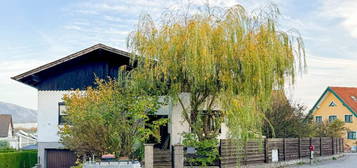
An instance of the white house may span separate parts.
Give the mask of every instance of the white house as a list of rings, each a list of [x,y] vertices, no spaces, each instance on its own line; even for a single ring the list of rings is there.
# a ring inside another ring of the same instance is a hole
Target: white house
[[[15,142],[14,144],[13,142],[14,138],[15,140],[14,133],[14,129],[12,120],[12,116],[7,114],[0,114],[0,140],[4,140],[9,142],[10,146],[10,147],[15,148],[17,147]]]
[[[37,143],[36,137],[21,130],[15,133],[14,125],[12,121],[12,116],[7,114],[0,114],[0,140],[4,140],[8,142],[9,142],[10,147],[15,149],[19,149],[27,145],[33,145]]]
[[[37,144],[37,137],[35,135],[28,133],[27,133],[24,131],[20,130],[16,132],[15,135],[17,143],[17,147],[18,149],[22,149],[22,148],[30,145],[34,145]]]
[[[129,65],[129,53],[102,44],[98,44],[55,61],[39,67],[11,78],[38,89],[38,155],[42,167],[46,168],[69,167],[75,160],[73,152],[65,149],[63,145],[59,142],[58,129],[62,122],[63,111],[66,109],[62,99],[64,95],[69,93],[74,89],[84,89],[89,86],[93,85],[96,77],[104,79],[108,77],[117,78],[119,67],[123,65]],[[161,129],[162,140],[163,146],[169,147],[182,141],[181,133],[190,131],[188,124],[183,121],[182,114],[182,108],[178,105],[168,105],[163,107],[157,112],[157,117],[170,118],[170,123]],[[227,135],[227,128],[222,126],[220,138],[225,138]]]

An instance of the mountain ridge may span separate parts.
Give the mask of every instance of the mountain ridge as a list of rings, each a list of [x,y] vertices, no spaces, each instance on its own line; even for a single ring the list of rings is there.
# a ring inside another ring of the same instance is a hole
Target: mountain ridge
[[[15,104],[3,102],[0,102],[0,114],[10,114],[12,115],[12,119],[14,123],[36,123],[37,121],[37,111],[32,109],[26,108]]]

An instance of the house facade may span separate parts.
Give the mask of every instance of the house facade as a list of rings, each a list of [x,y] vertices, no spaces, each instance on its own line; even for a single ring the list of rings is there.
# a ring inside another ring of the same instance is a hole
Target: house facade
[[[17,148],[19,149],[23,149],[25,146],[25,148],[29,146],[32,146],[37,144],[37,136],[34,135],[26,132],[22,130],[18,130],[15,134],[15,136],[17,143]]]
[[[12,120],[12,116],[7,114],[0,114],[0,140],[4,140],[9,142],[11,148],[17,148],[17,146],[16,142],[13,141],[16,140],[14,134],[14,129]]]
[[[327,121],[331,122],[334,120],[338,119],[345,122],[345,127],[348,130],[344,132],[343,136],[345,140],[345,144],[351,147],[355,148],[357,140],[356,134],[357,130],[357,88],[349,87],[328,87],[324,92],[316,103],[310,111],[310,114],[312,114],[315,122],[320,122]]]
[[[0,114],[0,140],[3,140],[9,142],[10,147],[16,149],[20,148],[19,147],[19,142],[18,138],[15,134],[14,124],[12,122],[12,116],[9,114]]]
[[[29,134],[21,130],[15,132],[15,130],[14,125],[12,120],[12,116],[8,114],[0,114],[0,140],[4,140],[8,142],[9,142],[10,147],[16,149],[20,149],[25,146],[29,145],[33,145],[37,143],[36,136]]]
[[[33,87],[38,90],[38,140],[38,155],[41,167],[46,168],[68,167],[74,163],[75,159],[74,153],[66,149],[59,141],[58,131],[62,124],[62,118],[66,109],[62,99],[65,94],[68,94],[77,89],[83,90],[89,86],[93,86],[96,77],[104,79],[117,77],[119,68],[124,65],[128,66],[131,69],[129,62],[130,60],[129,53],[102,44],[98,44],[55,61],[39,67],[11,78],[15,80]],[[182,116],[182,110],[180,105],[170,104],[159,109],[156,115],[162,118],[168,118],[170,122],[167,126],[160,128],[161,142],[166,143],[161,146],[170,147],[175,144],[181,143],[182,139],[182,133],[191,131],[188,125],[184,120]],[[227,138],[227,127],[222,125],[220,138]],[[187,94],[182,94],[187,104],[189,103]]]

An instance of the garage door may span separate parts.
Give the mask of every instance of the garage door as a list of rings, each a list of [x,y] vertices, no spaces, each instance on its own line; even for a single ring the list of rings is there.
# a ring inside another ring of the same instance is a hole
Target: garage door
[[[47,157],[47,168],[70,168],[72,165],[73,167],[76,160],[76,157],[74,153],[72,151],[59,149],[46,149]]]

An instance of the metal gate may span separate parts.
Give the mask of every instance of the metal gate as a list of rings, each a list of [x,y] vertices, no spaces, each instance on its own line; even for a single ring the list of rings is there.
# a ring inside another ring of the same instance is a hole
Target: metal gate
[[[75,165],[76,157],[74,153],[74,152],[68,150],[60,149],[46,149],[47,159],[47,168],[70,168],[70,167]]]

